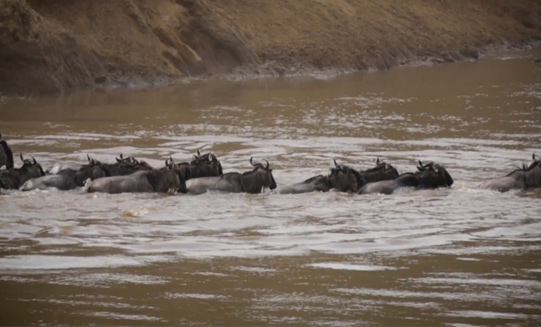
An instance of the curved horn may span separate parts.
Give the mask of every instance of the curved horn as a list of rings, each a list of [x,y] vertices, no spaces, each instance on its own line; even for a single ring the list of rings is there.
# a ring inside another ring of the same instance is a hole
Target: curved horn
[[[255,167],[254,163],[253,162],[253,157],[251,157],[250,160],[250,164]]]
[[[36,159],[32,156],[31,157],[33,160],[33,165],[36,165],[37,163]]]
[[[200,157],[201,156],[200,151],[201,150],[197,149],[197,156]]]
[[[336,168],[339,168],[339,166],[336,160],[337,159],[333,159],[334,163]]]
[[[24,159],[22,153],[20,153],[20,157],[21,161],[23,161],[24,163]]]
[[[264,159],[266,163],[266,165],[265,169],[268,169],[269,167],[269,162],[268,161]]]
[[[211,153],[210,152],[209,157],[210,157],[212,162],[216,162],[217,160],[215,156],[216,155],[214,155]]]
[[[418,162],[420,166],[420,167],[424,168],[424,167],[421,160],[418,160]]]

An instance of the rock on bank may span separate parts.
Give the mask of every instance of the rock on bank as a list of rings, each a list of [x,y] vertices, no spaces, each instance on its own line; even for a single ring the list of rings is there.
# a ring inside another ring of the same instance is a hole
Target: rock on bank
[[[436,61],[452,61],[479,56],[479,51],[491,45],[518,45],[541,39],[541,2],[537,0],[510,1],[506,0],[289,0],[71,0],[0,0],[0,93],[6,95],[56,93],[76,88],[119,85],[124,86],[167,83],[178,78],[189,76],[232,74],[248,75],[255,74],[284,75],[295,73],[308,73],[315,70],[352,70],[373,68],[382,69],[424,58],[431,58]]]

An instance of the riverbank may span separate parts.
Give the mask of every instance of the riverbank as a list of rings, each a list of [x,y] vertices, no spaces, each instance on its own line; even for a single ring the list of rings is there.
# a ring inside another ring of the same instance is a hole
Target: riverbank
[[[308,74],[324,71],[341,72],[372,69],[382,70],[396,66],[425,61],[437,63],[476,59],[489,49],[523,47],[541,39],[541,3],[534,0],[511,2],[504,0],[483,1],[453,0],[429,1],[413,0],[406,3],[395,0],[372,1],[364,0],[302,0],[298,1],[276,0],[272,1],[254,0],[129,0],[113,1],[102,0],[74,2],[31,0],[0,0],[0,93],[7,95],[32,95],[64,92],[72,89],[102,87],[124,87],[167,84],[188,77],[226,76],[235,78]]]

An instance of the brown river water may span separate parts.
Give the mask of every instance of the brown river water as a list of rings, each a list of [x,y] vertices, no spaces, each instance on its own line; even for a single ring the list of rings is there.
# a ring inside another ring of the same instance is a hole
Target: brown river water
[[[541,153],[541,65],[526,60],[529,55],[541,56],[541,49],[528,52],[503,54],[480,61],[405,68],[332,77],[325,76],[239,81],[196,81],[183,85],[139,91],[92,91],[51,98],[7,99],[0,107],[0,130],[14,151],[33,155],[46,169],[57,162],[85,162],[87,153],[104,162],[113,162],[117,154],[133,155],[159,168],[169,155],[178,161],[190,159],[197,149],[215,152],[226,171],[250,171],[249,157],[269,160],[278,186],[302,181],[315,175],[328,173],[334,158],[359,169],[372,167],[377,156],[396,166],[400,172],[414,171],[417,160],[432,160],[445,166],[456,181],[450,189],[415,191],[406,188],[391,195],[352,195],[335,192],[283,195],[268,192],[257,195],[208,193],[198,196],[143,194],[86,194],[79,190],[64,192],[57,191],[5,192],[0,197],[0,323],[4,325],[177,325],[249,326],[288,325],[339,326],[385,325],[448,326],[541,326],[541,190],[500,193],[479,188],[481,181],[503,175],[530,160],[533,152]]]

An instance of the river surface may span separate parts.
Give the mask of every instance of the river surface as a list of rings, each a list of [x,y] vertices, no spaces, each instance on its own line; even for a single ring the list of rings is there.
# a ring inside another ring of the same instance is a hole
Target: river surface
[[[427,326],[541,326],[541,191],[514,191],[503,194],[479,188],[481,181],[498,177],[531,160],[532,152],[541,155],[541,65],[526,60],[529,55],[541,56],[540,49],[528,52],[503,54],[477,62],[405,68],[340,76],[205,82],[196,80],[186,85],[139,91],[93,91],[52,98],[8,99],[0,107],[0,130],[14,151],[32,155],[47,169],[57,162],[85,162],[87,154],[108,163],[121,153],[134,156],[160,168],[169,155],[178,161],[189,160],[197,149],[215,153],[226,171],[250,171],[249,157],[269,160],[278,186],[298,182],[319,174],[327,174],[334,159],[362,170],[373,166],[377,156],[396,166],[400,172],[414,171],[417,160],[434,161],[446,167],[456,182],[450,189],[416,191],[408,189],[389,195],[351,195],[336,192],[284,195],[267,192],[257,195],[208,193],[198,196],[143,194],[85,194],[81,190],[65,191],[4,192],[0,197],[0,323],[6,325],[179,325],[224,326],[309,325],[318,326],[406,325]]]

